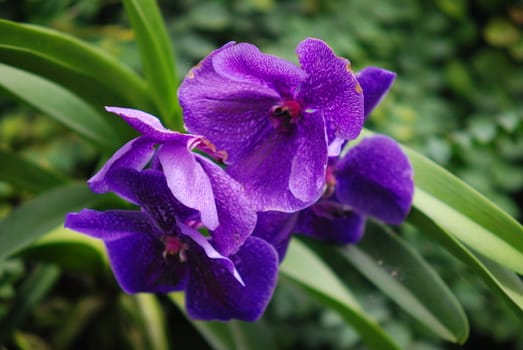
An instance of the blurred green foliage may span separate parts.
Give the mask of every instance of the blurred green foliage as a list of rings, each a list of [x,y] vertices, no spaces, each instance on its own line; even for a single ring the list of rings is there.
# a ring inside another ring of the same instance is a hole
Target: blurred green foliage
[[[523,4],[508,0],[495,1],[441,0],[426,2],[418,0],[376,1],[354,0],[162,0],[160,4],[173,42],[180,76],[212,50],[231,40],[251,42],[268,52],[296,61],[293,47],[306,36],[318,37],[328,42],[339,56],[349,57],[356,71],[368,65],[376,65],[398,72],[397,80],[383,104],[375,110],[367,125],[370,129],[388,134],[405,144],[413,146],[462,178],[514,216],[521,218],[523,211]],[[21,325],[10,346],[22,349],[65,348],[80,344],[79,339],[102,339],[115,334],[113,341],[97,345],[101,348],[138,348],[145,341],[139,331],[134,298],[115,295],[109,298],[96,295],[93,286],[97,278],[68,271]],[[138,70],[140,59],[119,0],[2,0],[0,4],[0,17],[49,26],[72,34],[101,47]],[[98,164],[96,150],[48,119],[25,107],[16,105],[6,96],[0,96],[0,148],[12,151],[50,170],[83,179],[89,177]],[[468,343],[471,349],[479,342],[505,348],[523,348],[523,337],[513,315],[475,278],[466,273],[466,267],[423,238],[421,233],[409,228],[404,232],[450,286],[465,306],[475,331]],[[360,346],[358,335],[333,312],[322,308],[287,280],[283,280],[265,317],[280,348],[340,349]],[[417,326],[354,271],[344,271],[343,275],[367,310],[383,323],[400,344],[411,349],[437,349],[445,346]],[[39,258],[33,255],[31,259],[14,258],[3,265],[0,274],[0,318],[7,313],[15,298],[15,291],[30,277]],[[0,182],[0,217],[32,195]],[[181,316],[171,307],[165,306],[170,321],[174,321],[172,344],[183,344],[184,338],[176,335]],[[104,276],[102,287],[107,291],[116,290],[109,277]],[[67,314],[71,323],[66,329],[60,329]]]

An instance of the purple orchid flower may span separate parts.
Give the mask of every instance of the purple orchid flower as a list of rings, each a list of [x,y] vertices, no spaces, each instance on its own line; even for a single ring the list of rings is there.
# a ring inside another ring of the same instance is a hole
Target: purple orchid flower
[[[128,293],[147,292],[167,292],[185,290],[187,312],[193,318],[207,320],[228,320],[235,318],[250,321],[258,319],[262,314],[270,299],[276,283],[278,263],[277,254],[273,247],[262,239],[250,236],[233,255],[226,257],[213,248],[214,240],[207,238],[194,228],[195,210],[184,205],[172,195],[165,176],[161,171],[154,169],[137,170],[121,167],[107,173],[104,180],[108,189],[140,206],[140,210],[116,210],[98,211],[87,209],[67,215],[65,222],[66,227],[103,240],[106,246],[113,271],[120,286]]]
[[[243,184],[257,211],[275,211],[292,212],[305,208],[319,199],[323,191],[328,155],[338,155],[342,141],[356,139],[363,126],[365,111],[380,100],[370,95],[364,104],[364,91],[348,60],[335,55],[331,48],[321,40],[309,38],[301,42],[296,49],[300,67],[275,56],[264,54],[255,46],[244,43],[236,44],[232,42],[213,52],[189,72],[179,89],[179,97],[184,113],[186,128],[191,132],[204,135],[219,148],[228,151],[229,174]],[[361,72],[361,80],[367,86],[384,86],[383,80],[391,82],[390,75],[372,74]]]
[[[175,198],[185,206],[196,210],[199,214],[198,220],[211,231],[215,247],[222,254],[227,256],[237,250],[254,229],[256,221],[256,214],[246,197],[242,186],[228,175],[222,168],[202,155],[191,151],[194,149],[200,151],[219,161],[226,157],[225,153],[217,151],[209,141],[200,136],[184,134],[165,129],[156,117],[142,111],[127,108],[107,107],[108,111],[118,115],[143,135],[130,141],[114,154],[99,171],[87,182],[95,193],[102,193],[112,190],[107,180],[109,174],[116,169],[125,168],[140,170],[149,167],[162,170],[165,175],[169,189]]]
[[[342,157],[330,157],[326,173],[326,184],[322,197],[310,207],[295,213],[267,212],[258,214],[258,223],[253,234],[270,242],[278,252],[281,261],[284,257],[291,234],[293,232],[339,244],[349,244],[358,242],[363,234],[367,217],[372,217],[388,224],[400,224],[409,212],[412,201],[414,187],[410,162],[397,143],[389,137],[378,135],[363,139],[360,143],[352,148]],[[379,68],[369,67],[358,73],[357,77],[364,92],[364,114],[365,120],[389,90],[395,78],[395,73]]]
[[[371,217],[385,223],[396,225],[402,223],[409,212],[412,203],[414,188],[412,168],[408,159],[396,142],[387,136],[376,135],[364,139],[357,145],[350,149],[346,155],[340,158],[330,158],[327,174],[327,184],[323,197],[310,207],[295,213],[267,212],[258,214],[258,224],[252,234],[271,243],[278,252],[280,260],[283,260],[292,233],[300,234],[336,244],[353,244],[358,242],[363,235],[367,218]]]

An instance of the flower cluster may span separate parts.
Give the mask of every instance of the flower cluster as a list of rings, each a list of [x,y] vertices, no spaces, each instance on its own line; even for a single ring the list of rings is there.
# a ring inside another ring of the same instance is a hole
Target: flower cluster
[[[321,40],[309,38],[301,42],[296,49],[300,66],[261,52],[254,45],[230,43],[213,52],[189,72],[178,92],[188,135],[168,130],[151,114],[128,108],[106,107],[108,111],[120,116],[141,134],[117,151],[87,183],[95,193],[113,192],[136,208],[99,211],[88,209],[66,215],[65,226],[104,241],[117,282],[127,293],[185,291],[187,311],[192,318],[227,320],[234,318],[251,321],[259,318],[269,302],[277,281],[278,268],[293,232],[341,244],[357,242],[363,234],[366,217],[370,216],[389,224],[400,224],[409,212],[413,193],[412,168],[396,141],[384,136],[368,137],[353,146],[367,117],[391,86],[396,74],[371,66],[354,75],[349,61],[339,57]]]

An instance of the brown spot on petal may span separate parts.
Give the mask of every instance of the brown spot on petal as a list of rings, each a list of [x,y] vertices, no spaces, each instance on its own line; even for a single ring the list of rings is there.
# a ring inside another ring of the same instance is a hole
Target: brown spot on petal
[[[350,62],[347,62],[346,66],[345,67],[347,72],[352,72],[352,67]]]
[[[192,79],[195,77],[196,70],[198,70],[202,65],[202,61],[201,61],[196,64],[196,65],[191,68],[187,75],[187,78]]]
[[[358,83],[356,83],[356,85],[355,89],[357,93],[362,94],[363,92],[363,90],[360,84]]]

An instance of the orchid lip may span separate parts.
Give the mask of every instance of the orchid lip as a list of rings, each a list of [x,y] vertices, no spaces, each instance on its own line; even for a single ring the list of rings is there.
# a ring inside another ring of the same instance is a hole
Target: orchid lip
[[[277,130],[282,133],[286,133],[290,132],[292,127],[296,124],[299,119],[301,115],[301,107],[299,103],[293,100],[285,100],[279,104],[272,107],[270,113],[270,121],[272,126]]]

